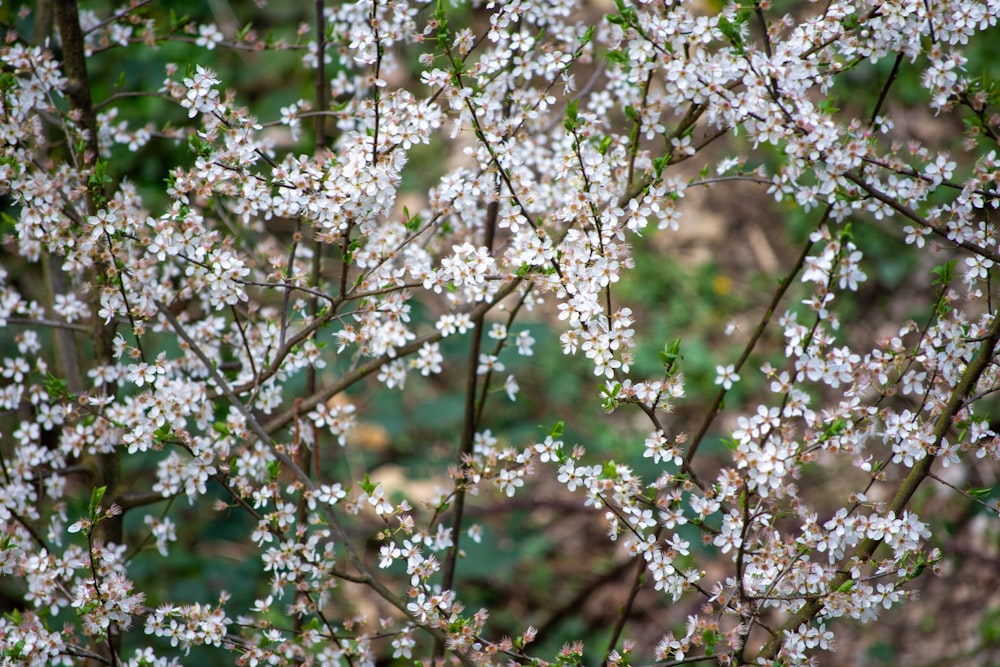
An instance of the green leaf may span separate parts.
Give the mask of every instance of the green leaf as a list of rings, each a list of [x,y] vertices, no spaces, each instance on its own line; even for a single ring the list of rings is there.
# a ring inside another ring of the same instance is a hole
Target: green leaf
[[[611,63],[620,65],[624,65],[628,63],[628,56],[626,52],[619,50],[611,50],[605,53],[605,58]],[[621,17],[608,16],[609,22],[614,22],[612,19]]]
[[[724,15],[719,17],[718,26],[719,30],[734,47],[741,53],[745,50],[745,46],[741,32],[741,28],[747,21],[750,16],[750,12],[749,8],[742,8],[735,13],[732,19]]]
[[[3,656],[18,659],[25,658],[24,651],[26,644],[26,640],[22,639],[16,642],[13,647],[4,651]]]
[[[932,269],[931,272],[934,276],[932,284],[944,286],[948,285],[953,278],[957,259],[953,259],[953,260],[937,266]]]
[[[619,403],[618,396],[622,387],[620,382],[615,381],[609,384],[605,383],[599,384],[598,389],[605,396],[602,400],[602,408],[607,412],[612,412],[618,407]]]
[[[169,13],[169,26],[171,31],[176,31],[191,20],[189,15],[182,15],[178,16],[172,8]]]
[[[14,232],[18,221],[12,216],[5,212],[0,212],[0,231],[6,233],[10,233]]]
[[[366,495],[371,495],[372,492],[377,488],[378,484],[372,482],[367,474],[366,474],[363,481],[359,483],[362,489]]]
[[[601,141],[598,146],[598,152],[603,156],[607,154],[607,152],[613,141],[613,137],[609,136],[605,136]]]
[[[672,369],[676,362],[681,358],[679,352],[682,338],[678,337],[665,344],[663,349],[659,354],[659,358],[669,372]]]
[[[819,111],[826,115],[833,115],[840,110],[838,106],[836,106],[836,100],[831,97],[829,98],[825,98],[819,101],[817,105]]]
[[[853,227],[849,221],[839,233],[838,236],[839,240],[843,243],[852,240],[854,236]]]
[[[831,438],[842,434],[846,428],[846,420],[842,418],[838,418],[829,424],[820,437],[818,442],[825,442]]]
[[[92,520],[96,520],[101,502],[107,490],[107,486],[101,486],[93,489],[90,498],[88,505],[89,514]]]
[[[48,372],[45,382],[45,390],[51,397],[66,398],[72,396],[68,390],[68,381],[65,379],[57,377]]]
[[[407,207],[403,206],[403,213],[405,221],[404,225],[409,232],[417,232],[420,228],[422,224],[422,221],[419,215],[411,215]]]
[[[656,157],[653,161],[654,172],[656,177],[658,181],[662,176],[664,169],[668,166],[672,156],[669,153],[668,155]]]
[[[93,187],[100,187],[111,182],[111,177],[106,174],[107,164],[107,160],[95,160],[93,171],[88,178],[88,184]]]
[[[567,107],[567,116],[564,122],[564,126],[568,132],[574,132],[578,126],[578,110],[579,100],[569,100]]]

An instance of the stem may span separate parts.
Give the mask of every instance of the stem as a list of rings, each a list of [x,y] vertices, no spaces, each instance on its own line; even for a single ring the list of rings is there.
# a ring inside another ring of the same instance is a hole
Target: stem
[[[71,325],[54,324],[53,329],[55,362],[59,373],[66,379],[69,392],[78,396],[84,389],[84,380],[78,348],[79,344]],[[50,253],[45,253],[41,256],[45,287],[44,291],[47,309],[51,314],[56,294],[66,294],[68,288],[67,282],[58,262]],[[43,0],[37,4],[33,35],[33,44],[42,45],[50,35],[53,25],[53,7],[51,2]],[[29,321],[30,324],[37,326],[39,321]],[[89,331],[84,326],[76,330]],[[9,323],[15,320],[11,317]]]
[[[763,316],[752,334],[734,368],[737,373],[749,357],[773,316],[778,305],[793,282],[795,277],[801,269],[813,245],[813,241],[807,241],[795,263],[782,280],[778,288],[774,293]],[[707,412],[699,430],[692,440],[690,445],[684,457],[685,464],[690,465],[697,450],[712,424],[716,416],[720,413],[727,390],[721,387],[713,403],[711,409]],[[833,209],[828,206],[816,227],[825,223]]]
[[[629,618],[629,614],[636,600],[638,593],[642,586],[646,569],[646,560],[638,557],[638,564],[634,578],[627,599],[620,612],[607,647],[602,665],[607,666],[611,655],[617,645],[626,624]],[[659,538],[660,531],[658,527],[656,534],[656,539]]]
[[[325,0],[316,0],[317,63],[316,87],[317,109],[326,109],[327,100],[325,76]],[[324,244],[319,241],[314,231],[312,244],[313,248],[309,284],[311,288],[318,289],[322,272],[322,255]],[[303,459],[307,473],[311,469],[314,474],[319,471],[319,429],[312,425],[313,430],[312,447],[312,466],[307,451]],[[325,116],[317,115],[316,122],[315,152],[317,156],[325,144]],[[317,374],[315,366],[310,364],[306,373],[306,392],[310,395],[315,394],[317,387]],[[308,303],[310,317],[315,321],[319,315],[319,299],[315,293],[310,296]],[[304,503],[300,508],[302,519],[306,516]],[[315,330],[310,338],[315,340]]]
[[[981,256],[990,259],[996,263],[1000,263],[1000,253],[964,240],[957,241],[950,238],[949,231],[940,225],[933,223],[905,204],[892,198],[877,188],[867,183],[861,175],[851,172],[847,172],[842,176],[854,183],[861,189],[890,208],[922,226],[931,229],[934,233],[947,241]]]
[[[442,588],[447,591],[453,588],[466,496],[465,480],[466,460],[473,450],[475,435],[479,422],[479,413],[477,409],[478,363],[482,341],[485,311],[481,311],[473,320],[474,324],[468,359],[468,371],[465,395],[465,409],[462,438],[457,458],[458,472],[457,486],[454,499],[454,509],[452,521],[452,534],[453,544],[443,565],[442,576]],[[499,210],[499,200],[493,200],[488,207],[485,235],[486,248],[492,250]],[[435,644],[434,659],[443,658],[445,645],[440,641]]]

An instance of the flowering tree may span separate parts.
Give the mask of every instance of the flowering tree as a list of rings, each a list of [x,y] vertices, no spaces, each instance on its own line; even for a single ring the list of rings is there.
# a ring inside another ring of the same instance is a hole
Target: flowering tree
[[[845,0],[778,10],[769,1],[730,3],[714,13],[687,3],[619,1],[605,12],[558,0],[458,3],[381,0],[316,5],[309,26],[262,36],[252,12],[218,26],[181,17],[148,0],[94,13],[69,0],[41,0],[3,23],[0,187],[5,208],[0,297],[2,336],[0,558],[6,614],[0,624],[2,664],[177,665],[185,663],[359,665],[391,658],[479,665],[506,662],[805,665],[833,647],[840,618],[870,620],[907,597],[947,557],[912,502],[920,486],[937,485],[996,514],[988,486],[1000,454],[987,406],[1000,381],[996,359],[1000,322],[990,276],[1000,256],[991,212],[1000,201],[998,90],[978,57],[1000,17],[997,0]],[[812,230],[755,322],[731,333],[743,352],[718,359],[717,395],[705,403],[687,398],[683,340],[659,341],[618,292],[649,238],[699,223],[682,215],[686,191],[749,182],[802,211]],[[527,624],[508,637],[494,628],[474,581],[463,578],[464,555],[484,534],[471,509],[478,500],[521,498],[529,511],[543,511],[533,479],[557,479],[628,557],[630,589],[602,646],[581,638],[542,655]],[[463,396],[464,414],[435,497],[418,504],[341,461],[357,445],[357,422],[393,419],[383,393],[421,391],[430,377]],[[495,415],[509,401],[520,407],[516,358],[533,356],[536,328],[554,326],[563,354],[587,359],[605,411],[644,419],[644,435],[622,439],[613,461],[566,436],[578,414],[552,414],[537,437],[506,435]],[[180,595],[148,573],[182,555],[185,529],[177,513],[201,509],[231,517],[264,585],[247,582],[253,604],[237,605],[232,590]],[[158,81],[101,81],[93,73],[180,44],[201,63],[228,49],[259,61],[294,55],[294,70],[314,91],[268,118],[211,68],[192,61],[169,65]],[[859,228],[903,240],[924,271],[912,277],[932,295],[870,340],[843,317],[870,274]],[[965,123],[951,155],[901,128],[905,106],[894,101],[904,74],[919,81],[908,92],[935,117]],[[689,613],[686,621],[642,643],[633,604],[640,592]],[[156,154],[171,156],[164,187],[128,173]],[[852,77],[877,84],[839,110],[829,96]],[[413,210],[403,204],[408,172],[434,181]],[[450,167],[422,164],[428,146],[457,147]],[[638,372],[636,352],[661,347],[656,373]],[[746,407],[724,399],[743,384],[762,389]],[[723,459],[700,446],[721,433],[728,447]],[[784,347],[780,363],[763,363],[768,341]],[[624,460],[656,466],[644,477]]]

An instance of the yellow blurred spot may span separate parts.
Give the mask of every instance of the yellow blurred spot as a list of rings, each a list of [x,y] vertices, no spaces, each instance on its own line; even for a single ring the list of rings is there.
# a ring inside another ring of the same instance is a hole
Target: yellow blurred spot
[[[716,275],[712,281],[712,289],[715,294],[719,296],[727,296],[732,290],[732,281],[728,276],[722,275]]]

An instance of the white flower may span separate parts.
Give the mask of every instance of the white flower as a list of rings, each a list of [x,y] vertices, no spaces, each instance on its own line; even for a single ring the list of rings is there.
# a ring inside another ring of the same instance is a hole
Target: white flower
[[[394,510],[392,503],[388,501],[385,496],[385,489],[380,485],[373,489],[372,493],[368,497],[369,504],[373,506],[377,514],[381,516],[392,514]]]
[[[731,389],[734,384],[740,380],[740,376],[735,371],[735,367],[732,363],[726,366],[716,366],[717,376],[715,380],[715,385],[722,385],[727,390]]]
[[[198,25],[199,37],[195,40],[196,45],[207,48],[209,50],[214,50],[217,45],[222,44],[224,37],[215,24]]]
[[[516,400],[516,397],[519,391],[519,386],[514,375],[509,374],[504,383],[504,389],[508,397],[512,402]]]

